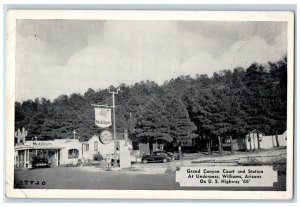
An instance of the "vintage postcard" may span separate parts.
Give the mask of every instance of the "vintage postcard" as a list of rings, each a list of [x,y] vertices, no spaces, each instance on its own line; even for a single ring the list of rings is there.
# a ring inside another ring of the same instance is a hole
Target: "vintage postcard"
[[[6,100],[7,104],[6,159],[6,196],[10,198],[94,198],[197,199],[291,199],[293,195],[293,181],[294,47],[294,16],[293,12],[167,11],[97,11],[10,10],[7,17],[7,37]]]

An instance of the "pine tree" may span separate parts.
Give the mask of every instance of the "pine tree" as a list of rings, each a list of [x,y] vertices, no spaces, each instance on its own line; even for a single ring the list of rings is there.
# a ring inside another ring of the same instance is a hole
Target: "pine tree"
[[[182,102],[181,100],[170,94],[167,94],[164,98],[163,96],[162,102],[164,109],[165,116],[167,119],[169,123],[169,134],[173,137],[173,141],[177,144],[187,141],[196,137],[198,136],[194,133],[196,131],[196,127],[194,123],[191,121],[188,113],[185,106]]]
[[[255,128],[267,134],[283,133],[286,129],[287,115],[287,57],[277,62],[270,63],[266,66],[253,64],[245,70],[241,68],[237,68],[232,71],[226,70],[216,73],[210,78],[206,75],[198,75],[194,78],[183,76],[167,81],[161,87],[152,81],[143,81],[130,86],[123,84],[119,85],[121,91],[116,97],[116,121],[117,131],[121,132],[128,128],[130,138],[140,142],[154,142],[159,139],[170,141],[181,139],[185,140],[195,137],[196,147],[201,148],[205,143],[210,154],[212,142],[216,142],[218,137],[239,139],[244,137],[247,133]],[[28,139],[37,136],[41,139],[50,139],[71,137],[73,129],[77,131],[81,140],[85,140],[101,131],[95,124],[94,110],[91,104],[100,102],[112,96],[107,90],[98,90],[88,89],[85,94],[62,95],[51,101],[43,98],[15,103],[15,129],[25,127],[28,132]]]
[[[144,107],[144,108],[137,120],[136,128],[135,129],[136,137],[138,137],[140,141],[141,142],[145,142],[149,143],[150,149],[152,152],[152,143],[156,142],[158,138],[159,139],[166,139],[172,142],[171,138],[168,133],[169,131],[169,123],[166,117],[164,116],[163,107],[159,102],[152,97],[148,101]]]

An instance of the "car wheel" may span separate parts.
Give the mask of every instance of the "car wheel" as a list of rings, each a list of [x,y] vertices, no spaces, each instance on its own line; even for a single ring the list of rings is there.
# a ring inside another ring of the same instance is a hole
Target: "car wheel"
[[[145,159],[143,160],[142,161],[143,164],[147,164],[149,162]]]
[[[161,161],[164,163],[168,162],[169,161],[165,158]]]

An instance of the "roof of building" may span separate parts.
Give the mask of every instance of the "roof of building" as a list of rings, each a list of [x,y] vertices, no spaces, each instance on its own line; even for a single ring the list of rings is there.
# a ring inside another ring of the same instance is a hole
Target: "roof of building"
[[[18,151],[19,150],[27,150],[34,149],[32,150],[39,149],[62,149],[65,147],[59,146],[36,146],[22,145],[18,145],[20,146],[16,146],[15,145],[14,150]]]
[[[251,131],[247,134],[251,133],[249,134],[257,133],[258,131],[259,134],[266,135],[264,133],[256,129],[255,129]]]

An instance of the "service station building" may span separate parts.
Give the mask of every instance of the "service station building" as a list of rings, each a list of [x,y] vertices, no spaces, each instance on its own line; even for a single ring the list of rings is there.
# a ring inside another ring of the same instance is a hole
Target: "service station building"
[[[24,137],[28,134],[23,127],[22,131],[18,130],[16,133],[17,140],[14,148],[15,154],[14,152],[15,166],[17,168],[32,168],[32,161],[33,157],[46,157],[51,162],[51,166],[59,166],[68,164],[72,164],[76,165],[80,160],[92,160],[95,154],[99,153],[103,158],[110,156],[113,160],[114,148],[114,143],[112,139],[105,139],[101,139],[101,134],[99,138],[99,136],[95,135],[85,142],[81,142],[77,139],[57,139],[49,141],[40,141],[36,140],[26,141]],[[130,140],[126,140],[128,139],[125,133],[124,134],[117,136],[116,145],[118,157],[121,167],[128,167],[128,159],[130,163],[130,153],[132,149],[132,145]]]

